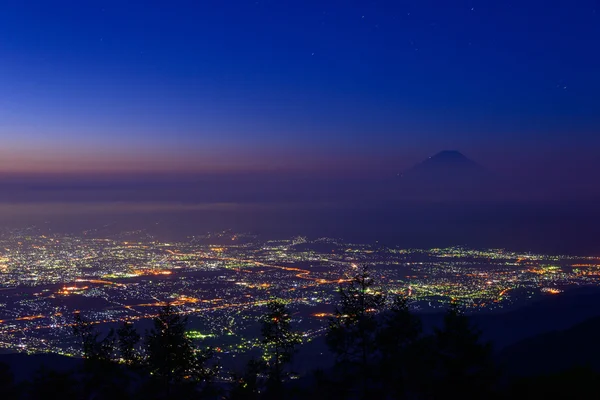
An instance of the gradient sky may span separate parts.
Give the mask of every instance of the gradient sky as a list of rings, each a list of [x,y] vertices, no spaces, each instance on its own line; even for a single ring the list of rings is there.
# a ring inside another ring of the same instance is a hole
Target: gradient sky
[[[0,172],[160,170],[328,169],[365,168],[379,170],[402,168],[440,150],[451,147],[506,171],[529,160],[531,166],[560,163],[566,152],[583,161],[582,170],[597,162],[593,149],[600,145],[600,3],[590,0],[562,1],[415,0],[411,1],[225,1],[3,1],[0,14]]]

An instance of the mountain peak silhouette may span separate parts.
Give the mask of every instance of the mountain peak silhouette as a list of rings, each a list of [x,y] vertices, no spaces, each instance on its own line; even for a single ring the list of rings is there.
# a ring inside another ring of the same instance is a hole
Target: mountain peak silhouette
[[[473,166],[478,164],[473,161],[464,155],[460,152],[456,150],[444,150],[430,157],[420,164],[440,163],[449,165],[458,163],[467,165],[468,164]]]
[[[403,173],[400,180],[404,193],[409,195],[439,198],[446,197],[478,196],[481,191],[487,191],[494,178],[493,174],[485,168],[456,150],[444,150],[432,156],[417,164]]]
[[[447,179],[460,178],[470,179],[488,172],[483,167],[462,154],[461,152],[454,150],[444,150],[430,157],[406,171],[403,177],[410,177],[422,179],[445,178]]]

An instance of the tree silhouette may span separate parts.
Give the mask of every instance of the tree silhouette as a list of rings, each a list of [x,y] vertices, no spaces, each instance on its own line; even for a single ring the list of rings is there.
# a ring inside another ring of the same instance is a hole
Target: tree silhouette
[[[95,330],[92,323],[82,318],[80,312],[76,312],[74,317],[75,321],[73,325],[73,333],[80,343],[81,343],[83,355],[87,365],[102,363],[107,363],[111,361],[112,355],[114,348],[114,331],[112,330],[102,339],[100,339],[100,333]]]
[[[265,363],[261,360],[251,359],[247,364],[245,371],[242,375],[233,375],[234,384],[228,397],[229,400],[259,400],[262,388],[262,384],[261,375],[266,367]]]
[[[433,370],[432,385],[437,396],[456,396],[469,399],[482,398],[486,397],[492,393],[496,373],[492,358],[492,349],[490,343],[482,343],[480,339],[480,332],[472,326],[470,320],[461,310],[455,302],[450,307],[445,316],[442,328],[435,329],[433,344],[435,355],[435,365]]]
[[[398,398],[405,397],[407,390],[407,385],[411,380],[411,370],[419,359],[415,353],[415,344],[421,338],[422,330],[421,320],[410,312],[408,305],[408,300],[405,296],[399,295],[394,298],[390,307],[382,316],[380,328],[377,333],[377,342],[380,358],[378,377],[382,380],[385,390],[392,393]]]
[[[141,337],[134,328],[133,323],[125,321],[117,331],[117,343],[121,359],[129,366],[135,366],[139,365],[141,361],[141,357],[137,349],[137,346],[140,341]]]
[[[81,343],[84,360],[83,366],[78,377],[81,384],[83,396],[91,398],[109,398],[114,400],[128,397],[128,391],[131,377],[115,362],[115,335],[112,329],[104,338],[100,339],[100,333],[95,330],[92,323],[82,318],[80,313],[76,313],[73,328],[73,332]],[[52,382],[66,379],[64,375],[48,375]]]
[[[213,356],[210,351],[200,351],[196,349],[191,340],[186,335],[187,318],[180,316],[169,302],[160,311],[158,316],[154,318],[153,328],[147,335],[145,342],[147,357],[147,365],[151,374],[159,383],[166,397],[171,397],[173,386],[186,382],[194,386],[202,381],[206,381],[214,374],[213,370],[205,367],[206,362]]]
[[[285,377],[284,367],[291,361],[296,345],[300,343],[299,335],[291,330],[291,317],[284,303],[280,300],[272,300],[267,303],[268,312],[262,318],[262,340],[265,347],[265,357],[269,371],[269,386],[272,392],[280,393],[282,382]]]
[[[382,310],[385,303],[384,295],[372,289],[373,282],[367,267],[363,267],[359,273],[346,285],[340,285],[338,291],[340,298],[340,304],[336,309],[334,315],[329,321],[329,325],[326,340],[330,349],[335,355],[336,363],[340,368],[342,375],[345,380],[344,386],[351,385],[352,381],[362,382],[362,397],[367,396],[367,387],[369,383],[374,356],[377,348],[376,335],[378,324],[376,316]]]

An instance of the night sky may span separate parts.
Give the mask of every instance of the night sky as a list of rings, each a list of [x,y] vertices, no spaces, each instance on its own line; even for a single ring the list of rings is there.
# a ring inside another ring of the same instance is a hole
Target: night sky
[[[600,2],[589,0],[563,1],[332,1],[326,0],[280,1],[3,1],[0,12],[0,168],[4,172],[143,171],[246,171],[250,170],[371,171],[391,174],[443,149],[457,149],[498,171],[524,170],[534,174],[597,170],[600,124]]]

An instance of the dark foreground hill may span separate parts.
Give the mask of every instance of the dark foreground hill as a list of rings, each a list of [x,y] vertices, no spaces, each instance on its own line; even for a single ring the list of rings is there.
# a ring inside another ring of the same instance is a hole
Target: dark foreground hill
[[[484,340],[492,340],[497,351],[529,337],[556,330],[564,330],[593,317],[600,316],[600,288],[589,287],[570,290],[558,296],[548,295],[530,304],[517,309],[503,313],[474,315],[471,320],[482,330]]]
[[[4,354],[0,355],[0,362],[9,366],[16,382],[23,382],[31,379],[38,370],[45,369],[61,373],[72,371],[82,365],[82,359],[54,354],[50,353],[46,354],[36,354],[28,355],[24,353],[14,353],[10,354]]]
[[[481,331],[483,340],[492,342],[495,354],[499,356],[506,348],[529,338],[550,332],[568,329],[591,318],[600,317],[600,289],[591,287],[571,290],[557,296],[546,296],[519,308],[491,314],[476,314],[470,315],[471,322]],[[332,361],[328,356],[329,352],[324,338],[319,337],[312,342],[303,346],[294,358],[294,367],[297,372],[307,373],[316,368],[331,368]],[[444,313],[438,313],[418,314],[423,323],[424,330],[430,334],[435,327],[439,327],[443,324]]]
[[[591,367],[595,372],[600,372],[600,349],[596,344],[600,331],[600,317],[594,317],[565,330],[560,330],[542,334],[525,339],[508,347],[500,353],[498,358],[500,365],[505,367],[506,371],[513,375],[536,375],[556,373],[573,368],[583,366]]]

